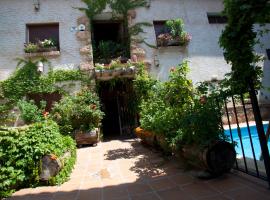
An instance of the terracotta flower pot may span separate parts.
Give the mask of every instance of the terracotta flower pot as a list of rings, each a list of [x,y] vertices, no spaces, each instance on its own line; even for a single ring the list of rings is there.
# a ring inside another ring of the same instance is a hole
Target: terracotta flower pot
[[[77,145],[90,144],[95,144],[99,142],[99,131],[97,128],[91,131],[83,131],[79,130],[75,131],[75,138]]]
[[[153,132],[147,131],[139,127],[135,129],[135,134],[136,132],[137,137],[139,137],[143,143],[148,144],[146,145],[154,146],[155,142],[155,134]]]

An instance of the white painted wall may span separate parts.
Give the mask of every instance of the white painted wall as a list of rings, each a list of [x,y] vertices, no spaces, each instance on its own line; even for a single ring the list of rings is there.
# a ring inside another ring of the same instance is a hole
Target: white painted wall
[[[208,24],[207,12],[219,12],[223,10],[222,0],[151,0],[151,6],[148,8],[143,8],[137,9],[137,16],[134,22],[147,22],[152,23],[156,20],[165,20],[179,18],[184,20],[186,29],[193,37],[187,48],[175,47],[164,47],[157,49],[153,49],[145,45],[141,45],[146,51],[147,59],[153,63],[149,71],[161,80],[167,80],[170,68],[177,65],[184,59],[189,59],[191,69],[189,76],[194,83],[206,80],[210,80],[213,75],[217,75],[219,79],[223,78],[224,74],[230,71],[230,66],[225,62],[222,49],[219,46],[218,42],[221,32],[225,25],[223,24]],[[40,11],[35,13],[32,0],[0,0],[0,80],[7,78],[10,73],[15,69],[17,63],[14,59],[25,55],[23,50],[26,40],[26,23],[38,23],[59,22],[61,56],[49,59],[53,67],[57,68],[62,67],[77,68],[85,57],[79,54],[79,49],[86,44],[77,40],[76,33],[70,31],[70,27],[77,26],[77,19],[84,15],[79,11],[72,7],[81,7],[85,5],[79,0],[40,0]],[[264,72],[263,85],[270,88],[270,60],[264,61]],[[154,27],[145,27],[146,34],[142,36],[147,38],[146,41],[151,44],[156,44],[156,39]],[[261,102],[270,102],[270,92],[266,90],[262,90],[259,95]],[[263,38],[263,43],[267,44],[263,48],[257,47],[256,50],[265,55],[265,49],[270,48],[269,43],[270,39],[269,35]],[[158,67],[153,64],[155,54],[158,59],[160,64]],[[109,14],[110,10],[108,9],[104,12]]]
[[[270,61],[267,56],[266,51],[266,49],[270,49],[270,34],[264,34],[262,38],[260,38],[260,44],[256,45],[255,51],[259,53],[258,54],[264,57],[264,61],[261,62],[261,66],[263,67],[263,73],[262,84],[264,88],[260,90],[258,94],[259,102],[263,104],[266,103],[264,104],[270,103]],[[270,30],[270,24],[266,24],[268,25],[262,28],[259,28],[259,26],[255,26],[255,29],[266,29]]]
[[[136,22],[146,21],[147,22],[152,23],[157,20],[164,20],[180,18],[184,20],[186,31],[192,35],[192,40],[186,48],[180,47],[162,47],[156,50],[150,48],[145,45],[143,47],[147,53],[147,59],[153,63],[155,54],[159,60],[160,66],[157,67],[152,64],[151,73],[157,76],[161,80],[167,80],[170,68],[177,65],[184,59],[189,59],[191,71],[189,75],[194,83],[205,80],[210,80],[213,75],[217,75],[220,80],[223,77],[225,73],[229,72],[230,68],[226,63],[224,59],[222,50],[218,44],[219,37],[224,26],[221,24],[208,24],[207,12],[221,12],[223,9],[222,0],[172,0],[168,1],[160,0],[152,0],[150,8],[141,8],[137,10]],[[143,35],[147,38],[147,42],[151,44],[156,44],[156,38],[153,26],[146,29],[147,33]]]
[[[82,60],[82,56],[80,55],[79,50],[83,45],[82,42],[78,41],[76,37],[76,33],[69,30],[73,26],[77,26],[77,19],[84,13],[72,7],[82,7],[83,5],[80,0],[40,0],[40,11],[34,11],[33,2],[32,0],[1,0],[0,3],[0,80],[6,79],[11,72],[16,68],[17,61],[14,59],[24,57],[24,44],[26,41],[26,24],[31,23],[39,23],[58,22],[59,24],[60,49],[61,55],[57,57],[49,59],[53,67],[64,67],[77,68]]]

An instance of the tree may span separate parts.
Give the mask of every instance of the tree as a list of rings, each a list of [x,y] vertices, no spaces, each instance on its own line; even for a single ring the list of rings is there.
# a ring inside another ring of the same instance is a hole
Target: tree
[[[220,44],[224,51],[224,56],[227,62],[231,64],[232,68],[231,77],[230,81],[232,82],[233,87],[236,91],[241,92],[246,91],[248,83],[251,80],[258,86],[259,81],[262,74],[261,68],[257,64],[260,59],[260,57],[254,53],[254,47],[257,42],[257,36],[261,33],[254,30],[254,24],[259,22],[262,26],[265,21],[269,19],[270,13],[270,7],[269,0],[224,0],[224,7],[225,5],[224,13],[228,18],[228,23],[220,38]]]

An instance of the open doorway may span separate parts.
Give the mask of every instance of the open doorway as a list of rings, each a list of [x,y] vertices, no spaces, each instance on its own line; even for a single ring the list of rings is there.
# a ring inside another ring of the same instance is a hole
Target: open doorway
[[[93,37],[93,51],[94,63],[99,63],[108,64],[112,61],[111,60],[115,59],[119,57],[127,57],[128,55],[126,51],[126,46],[123,36],[123,22],[121,21],[93,21],[93,29],[92,33]]]
[[[119,79],[111,81],[98,81],[98,91],[102,105],[102,109],[105,114],[105,116],[102,122],[102,130],[104,139],[109,139],[115,137],[127,137],[134,136],[134,129],[137,124],[136,115],[136,111],[134,97],[135,99],[133,88],[132,79]]]

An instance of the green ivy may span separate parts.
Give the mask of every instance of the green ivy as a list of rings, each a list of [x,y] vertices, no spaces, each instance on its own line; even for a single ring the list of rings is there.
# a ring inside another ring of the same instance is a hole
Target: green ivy
[[[79,70],[51,70],[46,74],[40,74],[37,69],[37,63],[30,60],[21,63],[12,75],[7,79],[1,82],[0,81],[0,85],[3,97],[7,99],[12,102],[16,102],[21,99],[28,94],[35,93],[52,93],[57,91],[60,92],[64,92],[56,86],[56,82],[68,81],[83,80],[83,73]]]
[[[75,161],[76,153],[76,147],[74,141],[68,136],[62,136],[59,131],[58,125],[52,121],[46,121],[41,123],[37,123],[21,128],[14,128],[0,131],[0,198],[8,196],[18,188],[36,186],[41,184],[39,180],[40,164],[41,157],[47,154],[53,154],[59,157],[68,151],[71,153],[71,157],[64,161],[64,167],[56,177],[49,181],[52,184],[57,184],[62,183],[67,180]]]
[[[1,122],[9,118],[9,111],[15,106],[16,106],[18,101],[22,99],[29,94],[38,93],[52,93],[57,92],[66,94],[66,91],[57,85],[58,82],[69,81],[80,81],[83,83],[87,84],[90,79],[85,76],[80,70],[54,70],[50,69],[48,74],[42,74],[38,72],[37,67],[37,63],[40,61],[24,60],[20,59],[17,68],[8,79],[0,82],[0,116]],[[41,60],[42,62],[46,62],[45,60]]]
[[[269,19],[270,13],[270,5],[268,0],[224,0],[224,13],[228,19],[228,23],[225,28],[220,38],[220,44],[224,51],[224,56],[226,60],[232,67],[231,78],[230,80],[232,88],[237,92],[243,92],[247,91],[247,85],[250,80],[254,81],[258,88],[259,87],[260,79],[262,71],[258,64],[261,59],[261,57],[255,54],[254,50],[254,46],[258,43],[258,36],[260,36],[260,32],[254,29],[254,23],[260,23],[262,24]]]

